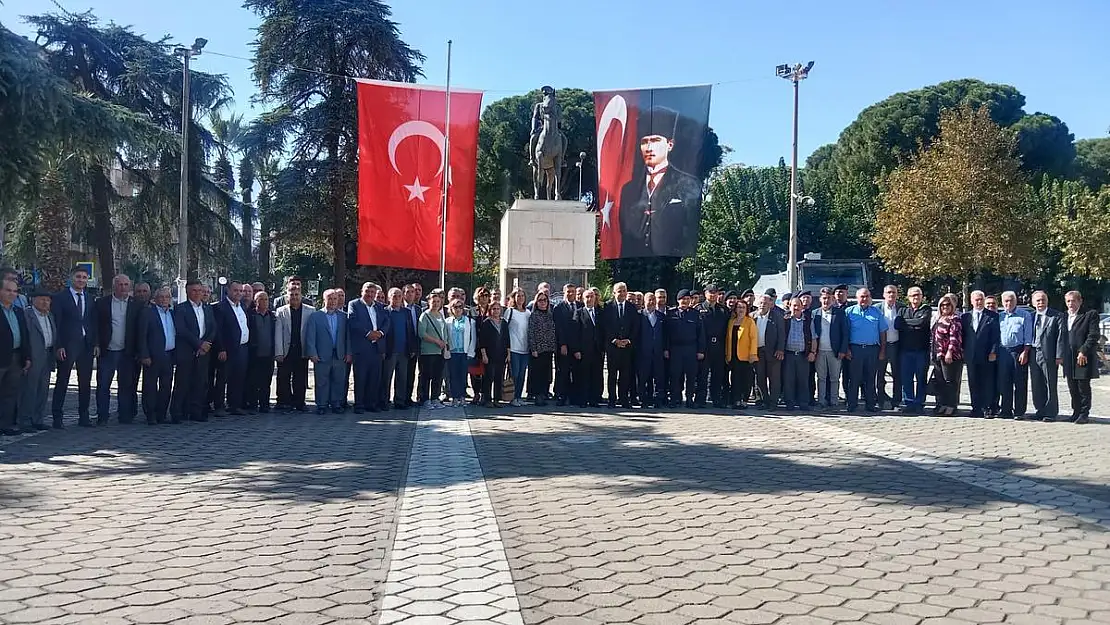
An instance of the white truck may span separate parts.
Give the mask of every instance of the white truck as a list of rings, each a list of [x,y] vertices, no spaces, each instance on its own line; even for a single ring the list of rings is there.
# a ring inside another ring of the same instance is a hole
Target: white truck
[[[789,283],[786,271],[773,274],[765,274],[760,277],[752,288],[758,296],[770,288],[775,289],[778,298],[776,303],[781,304],[781,298],[784,294],[808,290],[812,292],[815,302],[822,287],[834,288],[842,284],[849,286],[848,298],[854,301],[856,291],[860,288],[871,288],[870,260],[848,259],[823,259],[820,253],[805,253],[803,260],[798,262],[798,277],[800,288],[793,288]]]

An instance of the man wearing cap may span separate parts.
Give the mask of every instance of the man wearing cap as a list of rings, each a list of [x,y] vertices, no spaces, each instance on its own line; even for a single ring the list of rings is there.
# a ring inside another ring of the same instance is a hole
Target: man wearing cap
[[[857,410],[859,396],[862,390],[866,412],[877,412],[875,381],[879,363],[885,356],[885,347],[887,324],[886,318],[878,307],[872,306],[870,291],[865,288],[857,290],[857,304],[847,308],[845,312],[849,328],[849,348],[846,357],[850,362],[851,373],[849,378],[850,384],[847,390],[847,407],[850,412]]]
[[[678,292],[679,307],[669,316],[666,331],[667,354],[669,354],[672,387],[669,407],[677,407],[677,403],[682,399],[685,388],[686,408],[695,408],[696,382],[699,361],[704,359],[706,344],[705,330],[699,312],[692,307],[692,296],[689,290],[684,289]]]
[[[55,339],[58,335],[55,321],[50,309],[52,294],[42,290],[31,293],[31,305],[25,309],[25,316],[28,328],[27,341],[31,366],[26,375],[19,405],[20,426],[24,431],[50,429],[44,423],[48,400],[50,375],[55,365],[54,351]]]
[[[640,140],[640,152],[644,166],[635,168],[631,180],[622,188],[619,212],[621,235],[621,257],[688,256],[694,252],[698,233],[702,184],[697,178],[672,166],[669,157],[674,148],[679,117],[678,111],[656,106],[641,117],[639,127],[645,129]]]
[[[747,289],[740,295],[740,299],[744,300],[747,304],[749,311],[754,311],[755,307],[755,295],[753,289]]]
[[[834,300],[833,306],[843,312],[847,310],[848,306],[848,291],[849,287],[845,284],[840,284],[835,287],[833,292]],[[843,362],[841,369],[841,386],[846,395],[850,384],[850,367],[848,362]]]
[[[704,408],[708,399],[715,408],[724,408],[726,404],[723,392],[725,372],[725,339],[730,313],[720,302],[721,293],[716,285],[710,285],[704,290],[706,301],[697,308],[699,313],[706,337],[706,347],[705,358],[699,362],[695,402],[698,408]]]

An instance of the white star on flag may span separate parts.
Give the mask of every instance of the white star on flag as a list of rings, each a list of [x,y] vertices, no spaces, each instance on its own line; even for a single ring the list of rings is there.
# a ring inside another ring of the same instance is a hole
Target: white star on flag
[[[611,199],[607,199],[604,205],[601,210],[603,218],[603,227],[611,227],[611,223],[610,219],[611,211],[614,205],[613,201]]]
[[[402,185],[409,193],[408,201],[411,201],[418,198],[421,202],[425,202],[424,192],[430,189],[432,187],[421,185],[419,178],[417,177],[412,185]]]

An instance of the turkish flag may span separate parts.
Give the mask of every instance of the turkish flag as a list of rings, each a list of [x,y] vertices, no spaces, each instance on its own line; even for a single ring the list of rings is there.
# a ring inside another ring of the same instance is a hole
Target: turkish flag
[[[482,91],[450,90],[450,132],[446,131],[447,96],[444,88],[402,83],[358,80],[359,163],[359,193],[358,264],[439,271],[441,259],[442,194],[445,175],[449,182],[446,227],[446,270],[454,272],[473,271],[475,183],[478,133]],[[449,145],[449,165],[444,169],[444,145]]]
[[[638,149],[637,121],[639,104],[636,92],[594,92],[597,128],[598,172],[598,205],[601,219],[600,230],[600,250],[602,259],[612,259],[621,257],[620,201],[622,188],[631,179]]]

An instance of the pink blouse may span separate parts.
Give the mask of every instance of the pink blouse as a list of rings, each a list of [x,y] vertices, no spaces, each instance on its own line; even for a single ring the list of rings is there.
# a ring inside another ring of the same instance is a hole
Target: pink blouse
[[[958,315],[949,317],[939,317],[933,328],[933,336],[934,354],[937,359],[942,360],[950,354],[953,361],[963,360],[962,329],[962,324]]]

